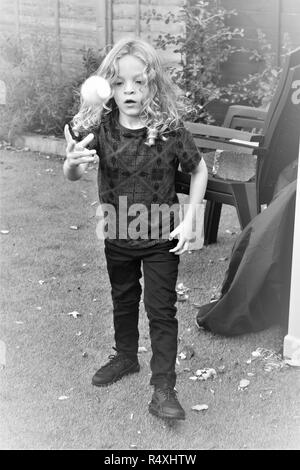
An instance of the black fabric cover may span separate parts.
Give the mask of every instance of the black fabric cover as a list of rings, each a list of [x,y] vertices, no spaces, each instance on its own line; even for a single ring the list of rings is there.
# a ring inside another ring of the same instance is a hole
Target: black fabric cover
[[[296,180],[283,187],[267,208],[250,222],[238,237],[234,245],[228,269],[224,279],[219,300],[200,307],[196,318],[198,325],[218,334],[225,335],[236,335],[263,330],[277,323],[287,326],[288,318],[292,252],[296,185]]]

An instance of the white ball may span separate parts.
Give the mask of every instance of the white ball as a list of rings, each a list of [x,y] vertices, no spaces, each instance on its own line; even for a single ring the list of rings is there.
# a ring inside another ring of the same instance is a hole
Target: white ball
[[[109,84],[107,80],[101,77],[97,76],[91,76],[82,84],[81,89],[81,95],[84,101],[90,104],[94,104],[95,105],[100,104],[106,101],[109,97],[111,93],[111,89]]]

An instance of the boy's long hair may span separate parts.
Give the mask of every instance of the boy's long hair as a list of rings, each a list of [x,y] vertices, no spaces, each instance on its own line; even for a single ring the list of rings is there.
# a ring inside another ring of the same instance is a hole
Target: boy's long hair
[[[141,60],[145,65],[144,73],[147,84],[149,88],[149,94],[146,100],[142,104],[142,109],[140,115],[141,120],[148,129],[148,140],[156,137],[169,130],[173,130],[179,127],[179,115],[176,103],[177,99],[177,94],[173,83],[164,69],[160,60],[156,52],[152,46],[146,42],[140,39],[124,38],[119,41],[109,52],[104,59],[95,74],[108,80],[113,90],[114,84],[117,79],[118,73],[118,60],[124,56],[129,54]],[[91,106],[84,102],[81,97],[81,103],[79,111],[73,118],[73,127],[75,131],[82,132],[98,126],[100,124],[103,107],[102,105]],[[113,92],[111,98],[105,106],[104,104],[105,113],[112,112]]]

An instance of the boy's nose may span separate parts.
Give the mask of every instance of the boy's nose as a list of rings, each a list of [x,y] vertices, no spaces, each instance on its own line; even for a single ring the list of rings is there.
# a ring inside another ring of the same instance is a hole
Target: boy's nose
[[[129,83],[125,85],[125,91],[124,89],[125,94],[130,94],[134,93],[134,89],[133,84]]]

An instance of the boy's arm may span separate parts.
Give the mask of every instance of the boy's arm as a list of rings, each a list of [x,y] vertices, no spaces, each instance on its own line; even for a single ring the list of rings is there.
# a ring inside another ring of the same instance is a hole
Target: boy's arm
[[[206,164],[203,158],[202,158],[195,170],[192,172],[191,177],[189,199],[189,206],[185,218],[193,220],[196,213],[196,209],[198,204],[202,203],[205,194],[207,183],[208,177],[208,173]]]
[[[193,228],[193,221],[196,214],[197,205],[202,203],[206,189],[208,177],[208,173],[206,165],[203,158],[202,158],[196,168],[191,173],[190,193],[188,209],[184,215],[184,220],[170,233],[170,239],[173,239],[177,235],[179,239],[177,245],[168,251],[173,252],[178,256],[188,250],[189,242],[194,237]]]

